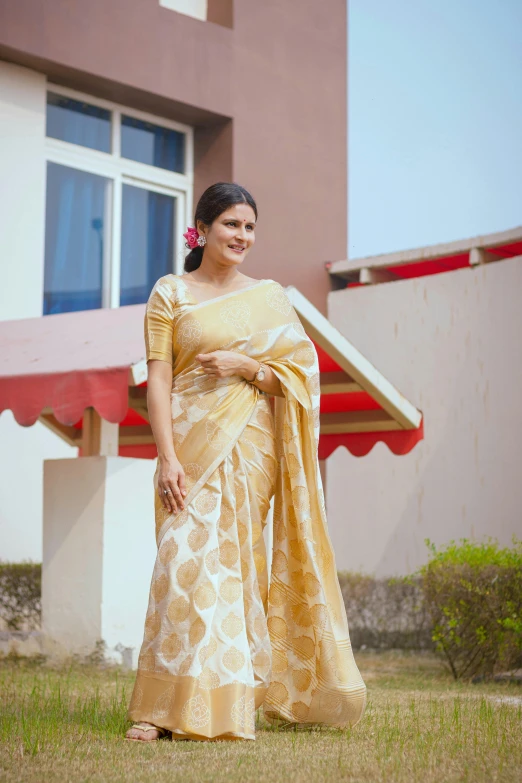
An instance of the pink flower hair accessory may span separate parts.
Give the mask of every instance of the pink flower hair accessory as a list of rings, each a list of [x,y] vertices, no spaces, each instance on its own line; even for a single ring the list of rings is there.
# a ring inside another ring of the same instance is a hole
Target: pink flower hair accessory
[[[188,227],[187,232],[182,235],[186,240],[187,244],[191,250],[199,246],[201,247],[206,244],[206,238],[203,236],[199,236],[197,228],[193,227]]]

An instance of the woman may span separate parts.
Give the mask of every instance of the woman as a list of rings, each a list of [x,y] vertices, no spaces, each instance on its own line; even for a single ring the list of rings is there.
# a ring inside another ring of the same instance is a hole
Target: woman
[[[283,288],[272,280],[254,280],[238,270],[254,243],[257,209],[251,194],[237,184],[218,183],[205,190],[195,212],[195,227],[184,235],[191,250],[186,259],[184,276],[168,275],[157,281],[148,302],[145,323],[148,370],[148,410],[158,452],[155,504],[157,552],[136,682],[128,714],[136,722],[126,738],[151,742],[170,732],[173,738],[206,739],[255,739],[255,711],[262,703],[269,722],[353,726],[363,715],[367,692],[353,657],[346,618],[327,529],[317,450],[319,427],[319,376],[316,352]],[[269,590],[263,530],[274,494],[273,549]],[[269,398],[275,397],[275,417]]]

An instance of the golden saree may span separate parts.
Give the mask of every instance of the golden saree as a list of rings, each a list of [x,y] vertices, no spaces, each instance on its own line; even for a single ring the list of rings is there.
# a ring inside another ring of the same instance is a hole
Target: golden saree
[[[343,727],[356,725],[365,710],[366,689],[352,654],[347,621],[328,532],[317,452],[320,390],[317,354],[282,286],[265,279],[248,288],[197,304],[182,278],[171,274],[159,280],[149,298],[145,321],[146,357],[173,363],[172,424],[175,452],[185,471],[188,492],[183,511],[168,515],[155,493],[157,553],[136,680],[128,717],[168,728],[176,736],[202,739],[255,738],[255,711],[262,703],[267,720]],[[218,380],[205,374],[195,357],[218,349],[242,352],[270,366],[280,379],[285,398],[276,398],[273,413],[268,396],[238,375]],[[264,531],[273,497],[273,540],[269,581]]]

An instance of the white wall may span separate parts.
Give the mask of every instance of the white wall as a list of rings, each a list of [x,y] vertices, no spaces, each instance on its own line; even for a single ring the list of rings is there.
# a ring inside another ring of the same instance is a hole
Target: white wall
[[[0,320],[6,320],[40,316],[42,312],[44,252],[45,190],[45,133],[46,79],[44,75],[0,60]],[[42,554],[42,459],[75,456],[77,451],[60,440],[39,424],[26,430],[18,426],[9,412],[4,412],[0,418],[0,559],[9,560],[34,559],[40,561]]]
[[[42,312],[45,202],[45,138],[46,82],[45,76],[25,68],[0,61],[0,268],[2,283],[0,287],[0,319],[4,320],[39,316]]]
[[[45,535],[42,580],[42,623],[47,651],[60,655],[91,653],[100,639],[107,645],[106,654],[108,658],[135,667],[142,642],[149,591],[156,554],[153,477],[156,465],[155,461],[115,457],[91,457],[78,460],[50,460],[45,463]]]
[[[328,459],[327,498],[329,523],[339,568],[361,570],[382,575],[409,573],[426,560],[425,537],[440,545],[453,538],[493,536],[508,546],[514,533],[522,538],[522,310],[519,299],[522,288],[522,258],[415,279],[332,292],[328,299],[329,320],[425,415],[425,438],[407,455],[395,456],[381,442],[364,458],[356,458],[341,447]]]

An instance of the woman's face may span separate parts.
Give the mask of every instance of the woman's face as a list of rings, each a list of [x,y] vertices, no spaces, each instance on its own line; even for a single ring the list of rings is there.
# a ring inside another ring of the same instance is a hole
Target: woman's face
[[[198,225],[199,232],[206,236],[207,242],[205,249],[205,255],[228,265],[238,265],[244,260],[255,241],[255,214],[253,210],[248,204],[240,203],[229,208],[215,219],[210,227],[206,227],[200,221]]]

